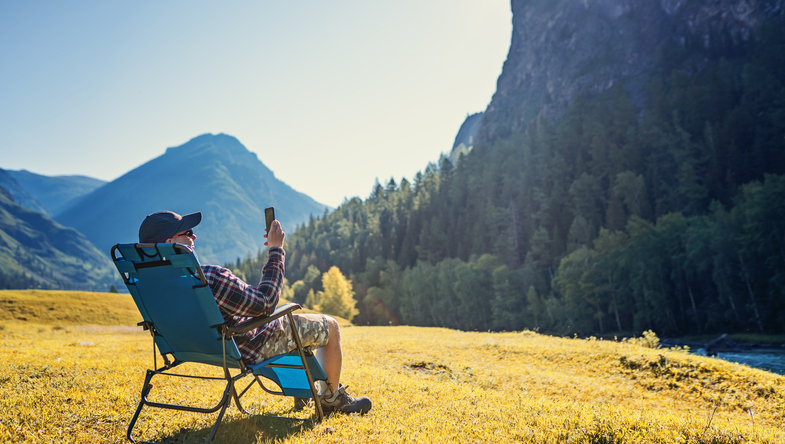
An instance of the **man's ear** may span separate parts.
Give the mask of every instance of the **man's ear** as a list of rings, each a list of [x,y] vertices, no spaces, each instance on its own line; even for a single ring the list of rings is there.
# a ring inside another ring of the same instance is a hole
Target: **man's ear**
[[[173,239],[174,238],[168,238],[170,239],[166,239],[165,243],[175,243]]]

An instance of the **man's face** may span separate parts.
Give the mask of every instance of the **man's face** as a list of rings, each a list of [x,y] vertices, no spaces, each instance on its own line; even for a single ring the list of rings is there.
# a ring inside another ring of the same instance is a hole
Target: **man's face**
[[[176,243],[185,245],[192,249],[194,248],[194,242],[197,236],[194,234],[192,229],[178,233],[174,237],[167,239],[166,243]]]

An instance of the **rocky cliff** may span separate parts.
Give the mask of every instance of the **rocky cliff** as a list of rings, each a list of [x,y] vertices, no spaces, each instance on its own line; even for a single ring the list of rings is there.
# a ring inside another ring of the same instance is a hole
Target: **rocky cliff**
[[[453,163],[457,162],[461,154],[466,155],[470,152],[473,147],[477,131],[482,121],[483,113],[482,112],[469,115],[461,126],[455,139],[454,144],[450,152],[449,157]]]
[[[715,48],[739,44],[754,38],[760,25],[768,19],[783,20],[785,0],[512,0],[513,31],[509,53],[498,81],[497,88],[477,133],[477,144],[505,137],[516,131],[522,131],[534,119],[541,117],[552,119],[561,115],[576,94],[596,93],[609,88],[618,82],[624,82],[634,101],[641,101],[646,83],[656,66],[664,48],[689,48],[693,56],[676,67],[688,71],[700,70],[702,60]]]

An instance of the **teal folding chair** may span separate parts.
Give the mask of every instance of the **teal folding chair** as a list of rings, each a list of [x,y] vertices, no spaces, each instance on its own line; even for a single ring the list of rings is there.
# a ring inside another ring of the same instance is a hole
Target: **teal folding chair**
[[[299,304],[292,303],[279,306],[271,316],[255,318],[234,326],[227,325],[212,294],[195,254],[188,247],[178,244],[118,244],[111,248],[111,256],[143,318],[139,324],[153,336],[153,370],[147,370],[139,404],[128,428],[127,438],[135,443],[132,433],[143,406],[203,413],[219,412],[207,442],[213,439],[231,398],[241,412],[248,413],[241,405],[240,399],[256,382],[266,392],[276,395],[312,398],[318,422],[323,420],[323,413],[314,381],[327,379],[311,350],[303,347],[293,321],[292,311],[300,308]],[[213,407],[204,408],[154,402],[147,399],[152,388],[151,381],[156,374],[186,378],[225,380],[226,385],[219,403]],[[264,325],[282,316],[288,316],[291,333],[298,349],[252,365],[244,364],[233,337]],[[211,377],[180,375],[170,372],[174,367],[187,362],[223,367],[224,377]],[[248,375],[254,379],[238,394],[234,384]],[[265,386],[260,377],[273,381],[281,390],[274,390]],[[165,364],[159,368],[157,363],[156,346]],[[233,377],[229,369],[239,370]]]

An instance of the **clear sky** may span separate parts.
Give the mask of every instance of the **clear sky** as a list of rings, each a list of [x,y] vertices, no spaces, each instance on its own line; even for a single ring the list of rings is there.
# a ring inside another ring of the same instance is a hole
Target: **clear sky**
[[[385,1],[352,0],[160,1],[80,1],[0,0],[0,169],[24,169],[44,175],[85,175],[109,181],[204,132],[233,134],[286,183],[322,203],[336,207],[346,198],[368,196],[375,182],[412,177],[449,150],[466,115],[486,110],[508,51],[512,28],[509,0],[407,0]]]

